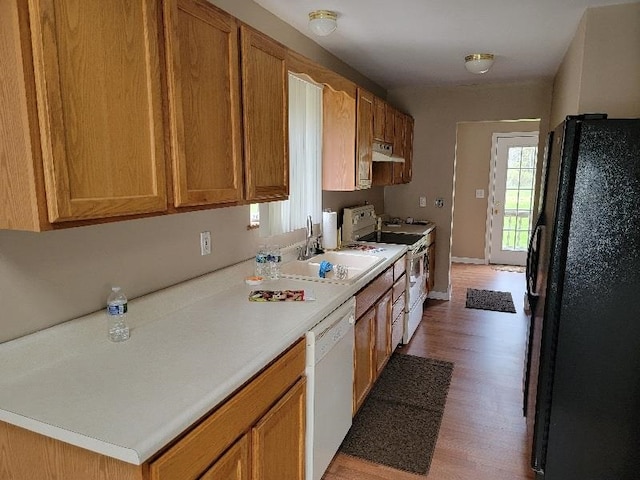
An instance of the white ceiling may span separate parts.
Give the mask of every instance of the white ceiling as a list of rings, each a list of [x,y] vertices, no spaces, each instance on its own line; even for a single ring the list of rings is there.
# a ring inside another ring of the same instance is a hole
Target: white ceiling
[[[587,7],[634,2],[638,0],[253,0],[257,3],[306,35],[378,84],[387,89],[412,85],[447,85],[509,82],[553,77],[574,34],[584,11]],[[316,37],[307,29],[308,12],[319,9],[332,10],[338,13],[338,29],[327,37]],[[464,67],[464,57],[471,53],[492,53],[497,57],[493,68],[484,75],[469,74]]]

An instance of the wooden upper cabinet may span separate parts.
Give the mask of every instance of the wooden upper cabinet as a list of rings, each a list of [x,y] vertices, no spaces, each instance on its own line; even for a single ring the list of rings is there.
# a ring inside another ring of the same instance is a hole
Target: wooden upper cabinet
[[[394,116],[394,130],[393,151],[394,155],[402,157],[404,156],[404,150],[405,146],[404,142],[405,138],[405,115],[399,111],[395,111]]]
[[[48,213],[50,222],[102,218],[167,210],[167,203],[158,38],[160,19],[156,0],[133,0],[129,2],[100,2],[81,0],[34,0],[29,3],[35,80]]]
[[[356,149],[356,98],[345,91],[336,91],[326,85],[323,90],[323,189],[333,191],[354,191],[356,183],[356,171],[355,167]]]
[[[374,108],[373,119],[374,123],[373,130],[373,137],[375,141],[384,142],[385,140],[385,125],[386,119],[385,115],[386,109],[386,102],[378,97],[374,97]]]
[[[372,184],[372,154],[373,132],[373,95],[365,90],[358,88],[356,124],[356,181],[356,189],[363,189],[370,188]]]
[[[404,158],[405,152],[405,133],[406,117],[403,113],[396,111],[394,117],[394,134],[393,151],[394,155]],[[404,163],[393,163],[393,184],[399,184],[404,183]]]
[[[288,74],[286,62],[286,48],[268,37],[242,24],[241,29],[241,49],[245,169],[246,181],[246,201],[269,201],[287,199],[289,191],[288,122]]]
[[[392,106],[385,102],[385,120],[384,137],[384,141],[388,143],[393,143],[394,139],[394,128],[395,114],[396,110]]]
[[[414,119],[410,116],[405,116],[405,135],[404,158],[405,158],[404,167],[403,182],[407,183],[411,182],[412,178],[413,152],[414,128]]]
[[[234,18],[202,0],[167,0],[164,4],[164,9],[169,116],[170,124],[174,206],[212,205],[242,201],[242,150],[238,42],[238,24]]]

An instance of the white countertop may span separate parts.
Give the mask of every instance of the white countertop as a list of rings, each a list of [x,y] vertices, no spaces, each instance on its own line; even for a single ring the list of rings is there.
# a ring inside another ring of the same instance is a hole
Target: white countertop
[[[98,312],[0,345],[0,420],[133,464],[142,464],[237,389],[332,311],[353,295],[404,253],[406,247],[383,244],[384,252],[370,253],[387,259],[353,284],[349,286],[307,281],[283,279],[268,281],[257,287],[246,286],[243,279],[253,271],[253,261],[248,261],[131,301],[127,318],[132,337],[124,343],[112,343],[107,339],[105,314]],[[312,289],[316,301],[263,303],[248,301],[249,291],[258,289]]]

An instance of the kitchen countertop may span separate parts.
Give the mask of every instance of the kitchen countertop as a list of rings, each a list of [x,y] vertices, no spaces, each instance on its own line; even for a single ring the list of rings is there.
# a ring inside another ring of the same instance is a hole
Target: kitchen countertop
[[[404,246],[375,244],[385,250],[366,254],[382,256],[385,260],[353,284],[344,285],[280,278],[253,287],[244,284],[244,278],[253,273],[254,261],[250,260],[130,301],[127,319],[131,329],[131,338],[122,344],[108,341],[104,312],[98,312],[0,345],[0,420],[99,453],[134,464],[142,464],[241,386],[321,320],[372,280],[407,251]],[[249,291],[258,289],[303,289],[314,293],[316,301],[263,303],[247,301]]]

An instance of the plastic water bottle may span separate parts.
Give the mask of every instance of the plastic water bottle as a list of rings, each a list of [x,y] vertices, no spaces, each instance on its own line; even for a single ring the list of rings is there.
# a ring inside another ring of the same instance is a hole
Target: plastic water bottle
[[[108,298],[107,303],[108,329],[108,336],[111,341],[116,342],[120,342],[128,340],[130,335],[129,328],[126,322],[127,304],[127,298],[121,290],[120,287],[114,286],[111,293]]]
[[[269,248],[267,257],[268,263],[268,271],[270,279],[276,279],[280,278],[280,267],[282,260],[281,249],[277,244]]]
[[[255,272],[256,276],[264,277],[268,274],[267,268],[268,270],[268,248],[264,245],[260,245],[257,252],[256,257],[256,265]]]

